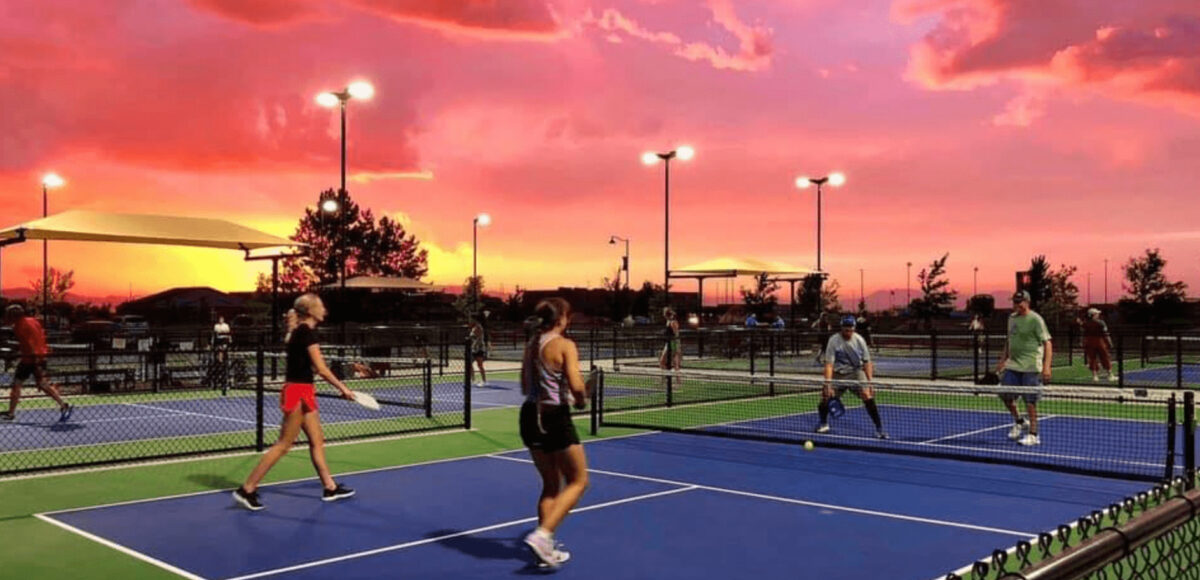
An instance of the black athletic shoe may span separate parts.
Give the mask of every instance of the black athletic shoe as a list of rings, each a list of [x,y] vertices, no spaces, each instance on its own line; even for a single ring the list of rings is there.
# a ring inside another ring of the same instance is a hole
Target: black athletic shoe
[[[262,510],[265,506],[261,503],[257,492],[247,492],[241,486],[231,494],[236,503],[249,510],[254,511]]]
[[[0,414],[0,421],[14,421],[16,416],[12,413],[5,412]]]
[[[65,404],[60,410],[60,422],[65,422],[69,420],[73,414],[74,408],[71,404]]]
[[[340,499],[348,498],[355,495],[355,491],[341,484],[337,484],[335,489],[332,490],[324,489],[322,500],[328,502],[336,501]]]

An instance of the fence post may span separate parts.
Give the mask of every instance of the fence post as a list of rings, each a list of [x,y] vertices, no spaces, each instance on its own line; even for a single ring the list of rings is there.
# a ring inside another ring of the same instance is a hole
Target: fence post
[[[594,326],[589,329],[589,361],[591,370],[596,368],[597,349],[597,345],[596,341],[597,337],[597,330]]]
[[[776,336],[773,331],[769,336],[768,342],[769,354],[769,375],[774,377],[776,369],[776,353],[777,343]],[[771,383],[771,394],[774,395],[774,383]]]
[[[706,332],[702,329],[698,328],[696,331],[698,348],[698,358],[703,359],[704,357],[704,339]]]
[[[596,384],[592,385],[590,396],[591,400],[590,419],[590,433],[593,437],[598,435],[599,419],[599,389],[603,382],[603,371],[596,368],[592,369],[596,374]]]
[[[1182,335],[1176,333],[1175,342],[1175,359],[1176,381],[1176,389],[1183,389],[1183,344]]]
[[[1178,423],[1177,416],[1177,398],[1175,393],[1172,393],[1168,400],[1167,435],[1167,452],[1165,464],[1165,469],[1164,480],[1169,481],[1173,479],[1175,468],[1175,457],[1177,445],[1176,439],[1176,435]]]
[[[1117,333],[1116,349],[1116,353],[1118,372],[1118,388],[1124,388],[1125,384],[1124,359],[1124,333]]]
[[[616,369],[618,365],[618,327],[614,326],[612,330],[612,343],[611,347],[612,353],[612,368]]]
[[[425,359],[425,363],[423,371],[423,376],[424,398],[423,402],[426,418],[433,418],[433,384],[432,361],[429,359]]]
[[[1068,328],[1067,355],[1068,353],[1068,366],[1074,366],[1073,358],[1075,341],[1076,326],[1072,323]]]
[[[1195,460],[1195,404],[1193,391],[1185,391],[1184,396],[1183,446],[1184,452],[1184,468],[1188,490],[1195,486],[1196,469]]]
[[[264,397],[265,393],[264,358],[264,351],[261,346],[256,353],[256,438],[255,447],[258,452],[264,451]]]
[[[464,390],[463,396],[464,408],[464,428],[468,430],[472,428],[471,422],[472,416],[472,382],[473,376],[472,361],[470,349],[470,339],[468,338],[463,343],[464,351],[463,361],[465,366],[463,386]]]
[[[749,345],[748,344],[749,367],[749,373],[753,375],[756,370],[756,350],[757,344],[755,338],[755,331],[752,329],[747,329]]]
[[[673,406],[673,384],[674,374],[668,374],[666,377],[666,406],[669,407]]]
[[[935,328],[930,331],[931,351],[931,380],[938,380],[938,347],[937,332]]]

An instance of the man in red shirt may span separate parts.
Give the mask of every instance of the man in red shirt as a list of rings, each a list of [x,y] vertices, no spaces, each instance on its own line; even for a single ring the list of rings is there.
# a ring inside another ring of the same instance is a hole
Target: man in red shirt
[[[49,351],[44,330],[37,318],[27,316],[22,306],[13,304],[5,310],[5,322],[12,325],[19,344],[20,358],[14,374],[10,392],[9,410],[5,413],[0,414],[0,421],[11,421],[15,419],[15,409],[19,402],[22,382],[33,376],[38,388],[46,393],[60,405],[60,421],[69,420],[74,408],[64,401],[56,387],[48,383],[46,376],[46,359]]]

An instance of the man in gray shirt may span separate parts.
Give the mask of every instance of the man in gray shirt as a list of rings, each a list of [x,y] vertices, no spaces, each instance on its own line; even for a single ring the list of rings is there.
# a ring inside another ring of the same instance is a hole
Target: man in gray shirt
[[[862,401],[876,428],[876,437],[887,440],[888,436],[883,429],[873,390],[869,383],[873,380],[873,366],[868,346],[864,338],[855,332],[856,320],[853,316],[846,316],[842,319],[840,332],[830,337],[824,351],[824,375],[826,380],[836,380],[838,383],[827,383],[823,388],[818,408],[820,420],[816,433],[828,433],[830,429],[828,422],[831,399],[842,395],[848,389],[853,391]],[[855,384],[848,381],[855,381],[868,384]]]

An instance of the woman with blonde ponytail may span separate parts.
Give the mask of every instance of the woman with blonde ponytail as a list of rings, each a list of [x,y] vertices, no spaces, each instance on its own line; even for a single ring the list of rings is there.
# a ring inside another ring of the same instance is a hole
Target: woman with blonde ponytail
[[[322,500],[329,502],[353,496],[355,492],[333,480],[325,459],[323,435],[314,388],[314,371],[341,392],[344,398],[354,400],[353,394],[329,369],[323,359],[315,332],[316,326],[326,318],[327,310],[319,297],[310,293],[298,297],[287,315],[286,356],[285,383],[280,394],[280,405],[284,417],[277,442],[264,454],[243,485],[233,492],[233,499],[240,505],[252,511],[264,509],[257,492],[260,482],[274,465],[290,450],[300,431],[304,431],[308,439],[311,460],[324,488]]]

